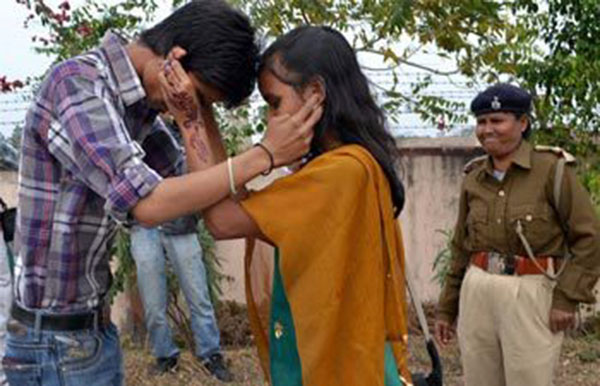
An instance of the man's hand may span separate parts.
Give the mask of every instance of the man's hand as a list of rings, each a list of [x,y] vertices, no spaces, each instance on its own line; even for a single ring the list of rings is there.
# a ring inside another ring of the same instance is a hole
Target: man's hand
[[[159,74],[159,81],[165,102],[170,112],[180,126],[180,129],[189,130],[193,128],[196,129],[199,124],[202,125],[202,118],[200,112],[201,105],[197,97],[195,86],[190,78],[183,68],[178,60],[170,56],[165,62],[163,70]]]
[[[435,321],[434,331],[434,335],[437,342],[442,348],[445,348],[455,336],[455,329],[451,324],[446,321],[439,319]]]
[[[314,134],[313,128],[323,114],[323,109],[318,95],[312,95],[306,102],[297,113],[292,116],[288,114],[272,117],[268,122],[268,129],[262,142],[271,152],[274,159],[275,167],[286,165],[295,161],[307,154],[310,149],[310,144]]]
[[[188,168],[191,171],[201,170],[216,163],[216,153],[210,151],[210,140],[207,135],[205,122],[203,118],[203,114],[213,122],[212,109],[208,106],[202,106],[197,96],[196,89],[191,79],[181,65],[178,59],[186,54],[184,50],[180,49],[169,54],[164,64],[164,68],[159,74],[159,80],[164,99],[180,130],[184,143]]]
[[[557,333],[565,330],[571,328],[575,327],[576,318],[575,317],[575,312],[571,312],[555,309],[551,309],[550,314],[550,329],[553,333]]]

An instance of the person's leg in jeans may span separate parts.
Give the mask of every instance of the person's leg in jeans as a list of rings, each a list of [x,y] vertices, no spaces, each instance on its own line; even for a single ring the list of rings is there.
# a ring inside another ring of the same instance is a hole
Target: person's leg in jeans
[[[172,235],[161,232],[161,236],[169,259],[177,276],[181,288],[187,301],[191,316],[191,324],[195,340],[195,352],[198,357],[205,358],[220,352],[220,333],[217,325],[213,306],[209,297],[206,273],[202,257],[202,250],[196,234],[192,233],[180,235]]]
[[[165,257],[158,228],[146,228],[139,226],[134,226],[131,232],[131,252],[136,264],[138,286],[145,313],[145,322],[150,338],[154,354],[158,358],[170,358],[179,354],[179,349],[173,344],[172,332],[167,319],[167,290]]]
[[[25,325],[15,320],[11,320],[8,325],[8,336],[6,344],[6,353],[3,359],[3,365],[9,384],[21,386],[78,386],[82,385],[95,386],[120,386],[124,384],[123,360],[116,327],[112,324],[103,328],[72,331],[61,331],[39,330]]]
[[[12,298],[12,282],[8,259],[8,254],[7,247],[5,244],[2,231],[0,229],[0,360],[4,354],[5,349],[6,331],[7,324]],[[6,384],[6,378],[0,365],[0,385]]]

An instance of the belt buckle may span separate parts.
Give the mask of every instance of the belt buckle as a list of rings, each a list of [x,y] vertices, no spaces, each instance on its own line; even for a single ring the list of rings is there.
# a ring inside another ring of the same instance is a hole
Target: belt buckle
[[[504,256],[499,253],[495,252],[488,252],[488,263],[487,270],[489,273],[496,274],[503,274],[505,269],[505,263],[503,257]]]
[[[509,255],[496,252],[488,252],[488,271],[489,273],[505,275],[513,275],[515,272],[516,263],[515,259],[513,255]]]

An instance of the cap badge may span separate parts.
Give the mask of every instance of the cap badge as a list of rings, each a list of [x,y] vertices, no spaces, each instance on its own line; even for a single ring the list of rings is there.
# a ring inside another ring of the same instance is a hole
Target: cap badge
[[[501,107],[501,103],[496,95],[495,97],[494,95],[493,102],[492,100],[491,105],[492,109],[497,110],[499,110]]]

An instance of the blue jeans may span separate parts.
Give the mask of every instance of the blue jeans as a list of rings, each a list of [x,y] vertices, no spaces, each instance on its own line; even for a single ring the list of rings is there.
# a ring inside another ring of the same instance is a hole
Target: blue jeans
[[[12,279],[8,259],[8,251],[4,241],[2,232],[0,229],[0,358],[4,356],[6,333],[6,329],[10,308],[12,301]],[[1,366],[0,367],[0,385],[6,384],[6,379]]]
[[[202,257],[202,250],[195,233],[176,235],[165,234],[157,228],[145,228],[136,225],[131,232],[131,251],[137,267],[138,286],[145,313],[146,326],[149,333],[154,355],[160,359],[178,354],[179,350],[173,343],[172,332],[167,319],[167,299],[166,264],[165,249],[190,310],[191,324],[195,342],[195,354],[203,359],[220,351],[220,337],[212,304],[209,297],[205,269]]]
[[[8,334],[6,344],[6,352],[3,361],[4,370],[10,385],[25,386],[41,385],[48,386],[87,386],[124,385],[124,378],[122,356],[117,329],[112,323],[105,328],[73,331],[62,331],[36,330],[12,319],[8,325]]]

